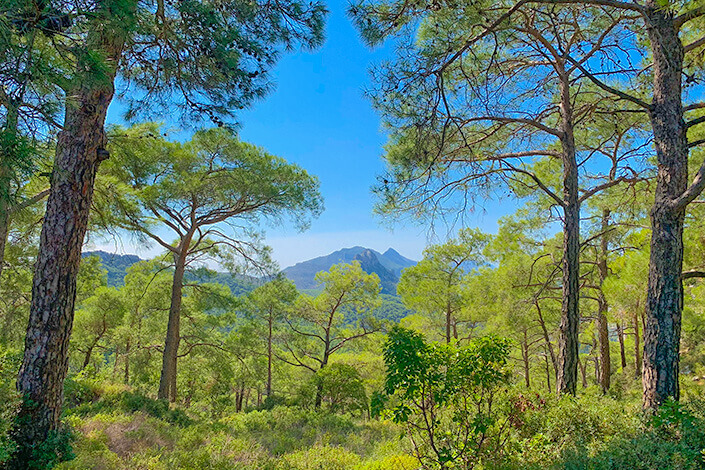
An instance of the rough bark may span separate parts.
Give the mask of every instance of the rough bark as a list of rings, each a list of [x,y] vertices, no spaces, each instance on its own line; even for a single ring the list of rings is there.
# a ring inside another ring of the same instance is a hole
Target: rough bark
[[[610,352],[609,335],[607,318],[605,314],[606,310],[605,306],[604,311],[601,305],[596,322],[598,336],[599,352],[599,365],[598,374],[599,382],[602,392],[605,393],[609,390],[611,379],[611,363]]]
[[[174,255],[175,261],[175,268],[172,286],[171,299],[165,345],[163,355],[163,360],[158,393],[158,399],[167,399],[173,403],[176,399],[176,383],[178,351],[180,340],[180,316],[182,301],[182,295],[186,261],[187,246],[180,246],[179,253]]]
[[[679,350],[683,293],[681,277],[683,258],[683,230],[685,206],[674,203],[686,190],[688,181],[688,148],[683,114],[681,81],[684,51],[672,13],[651,0],[646,3],[647,19],[647,29],[653,55],[653,99],[649,113],[653,131],[658,170],[654,204],[651,210],[651,224],[652,230],[647,297],[642,380],[643,384],[643,407],[651,409],[656,408],[668,398],[679,399]]]
[[[573,129],[573,120],[569,78],[565,74],[561,74],[561,94],[560,98],[561,120],[561,137],[563,168],[563,231],[564,235],[562,269],[562,306],[559,341],[557,388],[558,393],[575,395],[577,386],[578,359],[579,349],[578,345],[579,321],[579,250],[580,210],[578,188],[578,168],[575,154],[576,150]]]
[[[79,84],[70,93],[78,102],[67,104],[63,131],[59,133],[50,193],[40,239],[40,246],[35,269],[29,322],[25,342],[25,351],[17,382],[18,391],[24,397],[12,435],[19,447],[8,468],[27,468],[32,458],[32,450],[37,444],[46,440],[50,433],[59,429],[64,380],[68,365],[68,346],[73,321],[76,290],[76,278],[81,258],[81,250],[87,226],[95,178],[100,162],[107,157],[104,147],[104,125],[106,112],[113,95],[113,76],[102,80],[92,80],[86,84]],[[123,45],[119,44],[103,44],[98,50],[108,50],[115,63]]]

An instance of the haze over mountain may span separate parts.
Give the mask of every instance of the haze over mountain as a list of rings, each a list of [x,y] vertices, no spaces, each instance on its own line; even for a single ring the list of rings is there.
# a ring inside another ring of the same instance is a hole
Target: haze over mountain
[[[415,265],[415,261],[406,258],[391,248],[382,254],[374,250],[359,246],[345,248],[330,254],[299,263],[283,270],[284,274],[295,283],[298,289],[315,289],[317,285],[315,278],[316,273],[329,270],[332,265],[340,263],[349,263],[355,260],[359,261],[364,271],[370,273],[376,273],[380,278],[383,293],[394,295],[401,271],[405,268]]]

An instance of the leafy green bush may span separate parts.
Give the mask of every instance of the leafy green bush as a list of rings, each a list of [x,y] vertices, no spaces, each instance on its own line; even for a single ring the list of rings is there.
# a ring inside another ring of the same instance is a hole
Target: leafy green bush
[[[366,414],[368,410],[368,398],[363,381],[358,370],[348,364],[333,363],[318,371],[300,390],[300,404],[306,407],[313,407],[316,399],[316,395],[320,394],[322,405],[330,411],[336,413],[358,413],[362,415]]]
[[[581,468],[586,461],[589,469],[602,470],[628,468],[635,470],[692,470],[705,468],[705,417],[703,413],[703,402],[692,402],[684,405],[673,401],[667,401],[661,406],[656,414],[645,422],[639,433],[631,437],[623,437],[611,440],[607,446],[595,455],[584,458],[578,456],[572,461],[566,462],[574,468]]]
[[[383,351],[387,373],[384,391],[398,401],[391,411],[394,421],[405,424],[423,468],[473,468],[479,463],[497,459],[503,452],[508,418],[495,403],[508,382],[506,366],[510,346],[507,340],[490,337],[477,338],[462,348],[452,344],[427,343],[422,335],[411,330],[395,327],[390,332]]]

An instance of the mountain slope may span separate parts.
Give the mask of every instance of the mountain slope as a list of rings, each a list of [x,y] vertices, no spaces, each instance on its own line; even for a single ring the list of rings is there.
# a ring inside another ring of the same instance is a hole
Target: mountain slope
[[[350,248],[345,248],[330,254],[299,263],[283,270],[284,274],[295,283],[298,289],[316,289],[318,286],[315,280],[316,273],[329,270],[332,265],[340,263],[349,263],[355,260],[360,261],[362,267],[365,272],[377,274],[380,278],[383,293],[392,295],[396,294],[396,286],[402,269],[416,264],[416,262],[404,257],[390,247],[383,255],[374,250],[358,246]]]
[[[390,248],[379,257],[381,264],[387,269],[394,273],[398,277],[400,276],[403,269],[416,265],[417,262],[407,258],[398,253],[394,248]]]
[[[332,265],[340,263],[350,263],[355,260],[359,261],[364,271],[368,273],[376,273],[380,278],[383,294],[396,295],[396,287],[402,269],[416,264],[416,262],[404,257],[390,247],[383,255],[374,250],[359,246],[345,248],[324,256],[305,261],[284,269],[284,274],[295,283],[299,290],[315,290],[319,288],[315,280],[316,272],[329,270]],[[124,277],[128,268],[142,259],[135,255],[121,255],[99,251],[83,252],[82,257],[98,256],[103,266],[108,272],[108,286],[122,286],[124,282]],[[198,270],[189,274],[190,278],[198,282],[216,282],[229,286],[234,295],[242,295],[252,290],[257,284],[254,280],[246,277],[232,275],[228,273],[218,273],[212,272],[207,276]]]
[[[82,252],[82,258],[94,256],[99,257],[102,265],[108,272],[108,285],[112,287],[117,286],[122,286],[124,283],[124,278],[127,269],[141,260],[137,255],[123,255],[101,251]]]
[[[380,279],[381,288],[383,293],[392,295],[396,295],[396,286],[399,280],[398,276],[384,266],[378,256],[371,249],[367,249],[355,256],[354,260],[359,261],[363,270],[368,273],[376,273]]]
[[[256,288],[258,284],[258,280],[247,276],[243,276],[203,269],[195,269],[187,272],[186,276],[186,280],[190,282],[203,283],[218,283],[227,286],[233,294],[238,296],[246,294]],[[82,257],[96,256],[100,258],[102,267],[108,271],[108,286],[115,287],[119,287],[124,285],[124,279],[127,269],[138,262],[143,260],[135,255],[122,255],[100,251],[91,251],[82,253]]]

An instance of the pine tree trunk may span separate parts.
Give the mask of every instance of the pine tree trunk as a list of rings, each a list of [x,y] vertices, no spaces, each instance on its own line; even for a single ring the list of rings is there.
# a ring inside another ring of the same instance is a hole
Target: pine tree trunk
[[[447,304],[445,318],[445,327],[446,343],[450,345],[451,339],[451,331],[452,315],[452,311],[451,306],[449,301]]]
[[[325,349],[324,354],[321,365],[319,371],[323,370],[327,365],[329,358],[330,339],[328,330],[326,334]],[[318,379],[315,400],[315,408],[318,409],[321,407],[323,394],[323,382]]]
[[[653,0],[648,0],[646,6],[648,19],[647,30],[653,55],[653,71],[654,93],[650,113],[658,168],[655,200],[651,210],[651,222],[652,232],[647,297],[642,380],[643,384],[643,407],[652,409],[656,408],[668,398],[679,399],[679,355],[683,291],[681,277],[683,258],[683,230],[685,207],[678,207],[673,203],[686,189],[688,182],[688,150],[681,95],[681,86],[684,52],[672,14]]]
[[[607,263],[608,253],[608,247],[607,234],[609,227],[610,209],[603,209],[601,228],[602,235],[600,242],[600,254],[598,262],[599,281],[598,300],[598,313],[596,323],[596,328],[598,333],[599,347],[599,373],[598,371],[599,383],[603,393],[607,393],[610,387],[611,373],[611,363],[609,337],[608,322],[607,317],[608,305],[607,300],[602,289],[604,282],[608,276],[608,267]]]
[[[642,370],[641,371],[642,361],[640,343],[640,334],[638,313],[639,312],[635,311],[634,316],[634,320],[635,348],[635,378],[639,378],[641,376]]]
[[[561,91],[560,104],[562,124],[562,134],[561,139],[563,158],[563,202],[564,206],[563,235],[564,235],[562,269],[563,273],[562,286],[562,304],[559,343],[557,386],[558,393],[576,395],[579,349],[578,345],[579,323],[579,254],[580,206],[578,198],[578,170],[575,153],[575,144],[573,130],[573,118],[569,79],[564,74],[561,78]]]
[[[130,373],[130,367],[131,342],[128,337],[126,344],[124,359],[125,362],[124,367],[124,376],[123,380],[125,385],[129,385]]]
[[[73,320],[76,291],[76,279],[81,258],[81,251],[86,231],[96,173],[100,163],[107,155],[103,148],[105,143],[104,126],[106,112],[113,95],[112,76],[109,80],[92,81],[84,86],[79,85],[69,94],[76,97],[77,103],[69,103],[66,108],[64,128],[59,134],[51,188],[41,234],[39,251],[35,268],[29,324],[26,335],[24,359],[18,375],[17,389],[24,398],[13,435],[19,447],[9,468],[27,468],[33,447],[44,441],[51,432],[59,429],[63,391],[63,382],[68,368],[68,347]],[[109,57],[120,56],[112,51]]]
[[[10,166],[11,156],[0,155],[0,283],[4,262],[4,253],[9,231],[10,215],[10,209],[12,202],[12,182],[13,172]],[[5,126],[6,132],[10,132],[16,134],[18,123],[17,107],[5,102],[4,106],[7,107],[5,121]],[[12,151],[9,148],[4,150]]]
[[[167,399],[173,403],[176,399],[176,383],[178,351],[180,340],[180,316],[182,301],[182,295],[186,261],[187,246],[180,245],[179,253],[174,255],[175,261],[175,268],[172,286],[170,307],[165,345],[163,353],[163,360],[158,393],[158,399]]]
[[[621,321],[617,326],[617,330],[618,338],[620,346],[620,350],[621,366],[623,372],[626,367],[627,363],[626,358],[625,346],[624,333],[624,327]]]
[[[524,368],[525,381],[525,385],[528,390],[530,387],[530,369],[529,354],[529,350],[527,334],[526,329],[523,334],[522,351],[522,356]]]
[[[81,370],[85,369],[90,363],[91,358],[93,349],[94,349],[95,343],[93,343],[88,349],[85,354],[84,360],[82,365]]]
[[[266,396],[271,399],[272,391],[272,362],[273,356],[272,345],[273,323],[272,313],[270,313],[268,320],[268,364],[267,375]]]
[[[607,393],[610,387],[611,381],[611,363],[609,337],[608,324],[606,314],[606,306],[604,310],[601,306],[597,319],[597,329],[599,341],[599,370],[598,375],[599,379],[599,383],[603,393]]]
[[[9,228],[10,220],[8,210],[8,206],[6,202],[0,199],[0,282],[2,282],[2,275],[4,267],[4,257],[6,245],[8,239],[9,233]]]
[[[547,353],[550,354],[551,363],[553,367],[554,372],[554,376],[557,376],[558,372],[557,360],[555,355],[548,331],[542,313],[541,309],[537,300],[534,304],[537,310],[539,324],[540,324],[542,331],[546,347]]]
[[[545,358],[546,379],[548,392],[551,393],[553,390],[551,384],[551,371],[549,366],[548,353],[544,356]],[[554,368],[554,374],[555,372],[555,366]]]
[[[583,388],[587,388],[587,361],[580,361],[580,359],[578,359],[578,369],[580,372],[582,386]]]

